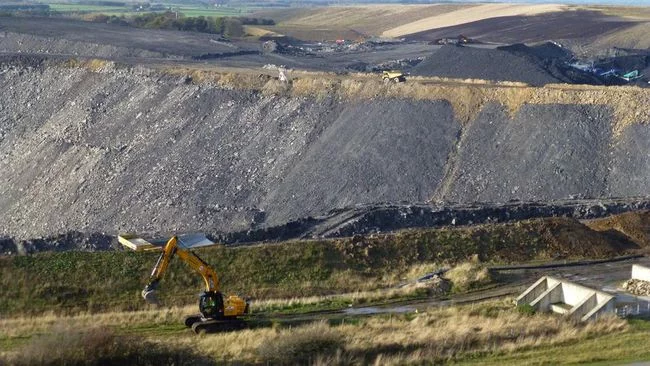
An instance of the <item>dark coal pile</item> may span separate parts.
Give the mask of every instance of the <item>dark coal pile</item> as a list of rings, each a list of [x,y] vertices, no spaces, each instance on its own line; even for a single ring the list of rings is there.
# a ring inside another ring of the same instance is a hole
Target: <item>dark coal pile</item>
[[[576,60],[570,51],[553,42],[547,42],[533,46],[529,46],[522,44],[516,44],[489,49],[457,46],[445,46],[430,56],[412,70],[414,75],[478,79],[497,81],[511,81],[524,82],[534,86],[540,86],[550,83],[559,83],[601,85],[624,85],[630,82],[619,77],[628,72],[638,70],[642,75],[650,71],[650,57],[643,55],[629,55],[604,59],[594,63],[595,70],[591,72],[580,70],[569,65]],[[600,74],[609,70],[616,70],[616,75],[603,76]],[[648,83],[636,83],[643,86]]]
[[[471,79],[479,79],[497,81],[510,81],[523,82],[536,86],[560,82],[561,80],[549,73],[534,55],[528,55],[501,50],[455,46],[444,46],[424,60],[411,71],[413,75]]]
[[[522,43],[505,46],[497,47],[497,50],[506,51],[517,55],[534,57],[542,60],[557,59],[561,61],[570,61],[573,57],[572,52],[555,43],[550,42],[546,42],[541,44],[533,46],[528,46]]]
[[[613,159],[610,177],[608,179],[612,196],[619,196],[639,194],[643,195],[648,194],[648,188],[650,185],[650,158],[648,154],[650,150],[650,129],[645,125],[636,124],[627,127],[623,132],[617,143],[614,147]]]
[[[393,99],[346,106],[337,118],[310,148],[297,164],[265,200],[269,221],[281,222],[288,217],[298,218],[322,211],[323,207],[343,207],[351,204],[403,200],[414,202],[426,201],[429,197],[429,189],[441,183],[446,160],[453,147],[460,125],[455,122],[451,105],[445,101],[411,101]],[[299,187],[310,187],[306,191]]]

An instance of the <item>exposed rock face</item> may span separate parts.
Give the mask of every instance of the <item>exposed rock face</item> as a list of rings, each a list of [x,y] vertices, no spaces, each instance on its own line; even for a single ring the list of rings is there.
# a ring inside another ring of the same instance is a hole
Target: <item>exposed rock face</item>
[[[460,127],[454,120],[449,103],[440,101],[415,102],[399,100],[377,102],[320,100],[263,96],[259,93],[225,90],[215,86],[186,84],[184,78],[175,79],[120,69],[97,73],[79,69],[45,67],[27,70],[7,68],[0,77],[1,98],[0,113],[0,170],[6,173],[0,177],[0,214],[3,232],[8,235],[30,238],[74,229],[86,232],[208,230],[242,230],[264,222],[283,223],[293,218],[322,213],[343,205],[381,201],[425,201],[442,177],[444,165]]]
[[[86,69],[48,65],[26,58],[18,64],[0,63],[0,236],[25,239],[50,236],[75,231],[86,233],[201,231],[240,231],[281,224],[303,217],[320,215],[344,206],[390,202],[472,202],[543,201],[576,197],[647,196],[646,177],[650,159],[643,144],[650,127],[632,123],[615,136],[612,125],[612,113],[606,105],[524,105],[510,119],[499,104],[483,106],[477,118],[462,126],[447,100],[313,98],[269,96],[259,92],[226,89],[215,85],[190,83],[183,77],[172,77],[137,68],[106,67],[94,72]],[[457,217],[452,211],[443,221]],[[416,226],[401,222],[400,227]]]
[[[476,119],[466,129],[459,145],[459,155],[450,192],[444,196],[448,200],[464,202],[501,201],[513,199],[541,200],[560,199],[570,197],[601,197],[606,195],[610,164],[611,112],[604,106],[558,105],[526,105],[510,120],[501,107],[493,104],[484,108]]]

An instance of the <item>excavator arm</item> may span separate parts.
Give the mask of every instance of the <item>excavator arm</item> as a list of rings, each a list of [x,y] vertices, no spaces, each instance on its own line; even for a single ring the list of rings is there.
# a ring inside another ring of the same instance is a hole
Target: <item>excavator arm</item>
[[[191,251],[180,246],[178,236],[174,236],[167,241],[159,258],[152,272],[148,283],[142,292],[143,297],[148,303],[158,304],[156,293],[159,282],[162,278],[167,270],[172,259],[176,255],[193,269],[201,275],[205,283],[205,292],[219,292],[219,280],[215,271],[203,260]]]

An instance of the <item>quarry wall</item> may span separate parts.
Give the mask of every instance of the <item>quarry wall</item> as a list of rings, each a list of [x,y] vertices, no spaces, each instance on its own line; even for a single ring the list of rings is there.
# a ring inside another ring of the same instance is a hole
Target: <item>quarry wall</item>
[[[255,91],[221,83],[198,82],[179,75],[129,67],[88,67],[40,65],[30,66],[0,61],[0,189],[0,234],[15,237],[32,237],[76,230],[81,232],[239,230],[279,224],[301,217],[319,215],[342,206],[383,202],[505,202],[509,200],[550,200],[576,197],[647,196],[649,156],[645,153],[650,129],[642,109],[647,91],[628,89],[596,89],[590,101],[586,90],[566,91],[566,104],[555,89],[464,86],[433,87],[426,93],[408,86],[382,86],[384,91],[357,85],[356,96],[345,97],[356,85],[344,82],[327,93],[310,94],[308,90],[274,93]],[[638,98],[629,104],[629,115],[618,105],[607,105],[607,93],[632,95]],[[401,89],[407,97],[396,96]]]

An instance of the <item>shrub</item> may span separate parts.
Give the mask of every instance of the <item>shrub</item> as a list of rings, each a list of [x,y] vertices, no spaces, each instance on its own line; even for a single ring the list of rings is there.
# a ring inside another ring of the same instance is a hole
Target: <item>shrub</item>
[[[531,316],[535,314],[536,312],[535,308],[532,306],[528,304],[524,304],[522,305],[518,305],[517,307],[517,311],[521,314]]]

